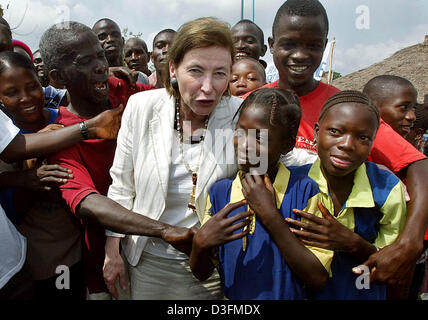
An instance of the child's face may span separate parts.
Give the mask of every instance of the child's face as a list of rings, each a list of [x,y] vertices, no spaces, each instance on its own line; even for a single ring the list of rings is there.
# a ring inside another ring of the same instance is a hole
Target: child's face
[[[324,51],[327,39],[327,34],[324,20],[322,16],[300,16],[284,14],[280,17],[273,38],[269,38],[269,44],[275,65],[279,72],[280,82],[285,83],[289,88],[294,90],[299,95],[305,94],[313,90],[315,85],[313,75],[320,64]]]
[[[275,167],[279,159],[280,155],[288,152],[290,148],[285,143],[286,139],[283,132],[280,128],[269,125],[269,115],[266,114],[266,110],[257,106],[247,106],[241,113],[236,128],[236,132],[234,138],[234,147],[239,169],[249,173],[251,168],[256,174],[262,175]]]
[[[384,98],[382,102],[378,103],[378,106],[381,118],[403,137],[409,133],[412,125],[416,118],[414,110],[417,98],[417,92],[413,86],[405,85],[396,85],[392,91]]]
[[[232,73],[230,83],[230,91],[233,96],[240,96],[257,88],[261,87],[264,83],[263,75],[260,73],[259,68],[254,64],[258,61],[249,61],[247,59],[236,62],[232,68]]]
[[[9,68],[2,72],[0,76],[0,99],[8,112],[18,124],[31,123],[38,121],[43,117],[44,97],[43,89],[40,84],[36,73],[33,71],[26,68],[18,67],[14,68]]]
[[[262,43],[259,32],[260,32],[257,27],[249,23],[240,23],[231,29],[232,34],[235,48],[236,48],[236,58],[248,56],[253,58],[257,60],[266,53],[267,47]]]
[[[354,172],[367,158],[370,152],[376,132],[377,124],[375,114],[365,106],[357,103],[341,103],[334,106],[329,109],[320,123],[315,126],[315,139],[317,143],[317,148],[321,163],[321,167],[325,175],[338,176],[345,176]]]

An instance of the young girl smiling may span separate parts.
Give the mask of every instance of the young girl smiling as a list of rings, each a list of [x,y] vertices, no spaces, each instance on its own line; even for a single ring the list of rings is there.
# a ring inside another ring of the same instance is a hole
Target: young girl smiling
[[[58,165],[49,165],[43,164],[43,159],[34,159],[34,161],[27,161],[12,166],[2,163],[2,171],[0,175],[1,187],[1,203],[7,214],[16,224],[18,229],[27,239],[27,262],[31,276],[34,280],[35,299],[84,299],[85,290],[83,270],[80,264],[81,256],[81,235],[79,222],[69,211],[54,186],[65,182],[73,177],[71,171]],[[44,94],[32,62],[26,57],[14,52],[1,52],[0,57],[0,100],[16,126],[20,128],[22,133],[30,133],[57,129],[63,126],[53,124],[57,117],[57,110],[44,108]],[[61,265],[70,266],[70,290],[58,290],[55,284],[57,276],[56,268]]]
[[[371,254],[395,241],[404,226],[406,213],[406,203],[402,183],[395,175],[375,164],[367,161],[379,124],[379,113],[375,105],[363,93],[356,91],[342,91],[329,98],[322,108],[318,122],[315,126],[314,140],[316,144],[319,158],[314,164],[300,167],[297,171],[308,176],[318,183],[320,190],[321,203],[319,207],[320,211],[315,211],[311,214],[295,209],[295,213],[303,217],[302,221],[286,218],[287,223],[303,228],[303,230],[289,229],[299,237],[305,245],[317,247],[325,251],[331,276],[325,287],[314,292],[314,299],[386,299],[386,286],[370,285],[370,289],[357,286],[357,274],[352,273],[352,269],[366,261]]]

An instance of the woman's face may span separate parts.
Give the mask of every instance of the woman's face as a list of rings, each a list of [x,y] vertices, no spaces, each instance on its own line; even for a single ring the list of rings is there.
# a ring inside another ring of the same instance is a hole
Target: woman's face
[[[186,53],[178,66],[175,66],[172,62],[170,65],[170,74],[171,78],[176,77],[181,97],[181,106],[187,106],[194,113],[198,115],[208,115],[212,112],[219,102],[223,94],[227,89],[231,71],[232,61],[230,50],[222,47],[213,46],[209,47],[192,49]]]
[[[44,97],[43,90],[38,79],[37,75],[34,71],[21,67],[17,67],[15,68],[9,68],[2,72],[0,76],[0,99],[8,112],[18,124],[27,123],[31,123],[39,120],[43,115]]]

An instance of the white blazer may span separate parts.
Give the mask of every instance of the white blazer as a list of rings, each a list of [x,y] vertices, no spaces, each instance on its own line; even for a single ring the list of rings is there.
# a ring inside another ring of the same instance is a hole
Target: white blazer
[[[174,129],[175,107],[174,99],[169,96],[165,89],[157,89],[134,94],[130,97],[122,118],[121,128],[118,135],[116,152],[113,165],[110,171],[112,182],[108,192],[108,197],[130,210],[156,220],[160,218],[165,208],[171,164],[171,157]],[[210,116],[207,129],[196,188],[196,209],[199,218],[202,222],[208,190],[213,183],[221,179],[234,176],[237,171],[236,161],[233,146],[233,132],[237,119],[232,119],[242,100],[235,97],[223,97]],[[129,262],[133,266],[137,265],[149,237],[133,235],[123,235],[107,231],[106,236],[117,236],[122,237],[121,243],[123,251]]]

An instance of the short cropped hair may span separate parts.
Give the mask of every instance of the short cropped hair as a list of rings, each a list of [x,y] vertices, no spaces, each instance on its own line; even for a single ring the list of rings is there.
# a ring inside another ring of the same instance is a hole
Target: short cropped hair
[[[232,27],[232,29],[236,26],[240,24],[250,24],[254,26],[255,26],[259,33],[259,38],[261,42],[262,45],[264,45],[264,35],[263,31],[257,24],[250,20],[246,19],[243,19],[239,21]]]
[[[126,42],[125,45],[131,41],[139,42],[141,45],[146,54],[148,54],[148,48],[146,42],[140,38],[136,37],[131,37],[133,38],[129,38]]]
[[[275,37],[275,31],[278,25],[280,18],[285,14],[292,16],[292,15],[299,16],[322,16],[325,24],[326,34],[328,36],[329,27],[329,23],[327,14],[325,9],[321,3],[317,0],[287,0],[278,10],[274,19],[272,30],[272,36]]]
[[[113,20],[109,18],[101,18],[103,19],[99,19],[93,26],[92,29],[99,23],[103,21],[105,21],[116,25],[119,29],[120,31],[120,28],[118,24]]]
[[[71,46],[71,42],[76,41],[79,35],[85,32],[93,32],[92,29],[85,25],[74,21],[69,21],[56,24],[52,26],[47,30],[44,33],[41,38],[39,48],[47,71],[50,71],[54,69],[60,69],[63,62],[64,57],[69,56],[75,52]]]
[[[408,80],[402,77],[394,75],[380,75],[373,78],[367,82],[363,89],[363,93],[365,93],[375,104],[382,103],[385,98],[389,96],[389,92],[390,93],[392,89],[393,91],[395,86],[407,86],[414,87],[412,83]]]
[[[171,33],[175,34],[176,32],[175,30],[168,28],[166,29],[164,29],[158,32],[153,39],[153,47],[155,43],[157,38],[162,34],[165,33]]]
[[[229,25],[215,18],[210,17],[206,17],[190,21],[182,25],[176,33],[174,41],[168,51],[166,68],[168,68],[170,63],[174,63],[176,67],[181,63],[186,53],[193,49],[200,48],[204,48],[212,46],[218,46],[226,49],[230,51],[232,62],[233,63],[235,55],[235,49]],[[180,95],[178,88],[174,88],[171,86],[170,77],[166,76],[164,85],[170,95],[178,99]],[[169,70],[165,70],[165,74],[169,75]],[[226,90],[225,95],[228,94]]]

